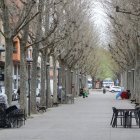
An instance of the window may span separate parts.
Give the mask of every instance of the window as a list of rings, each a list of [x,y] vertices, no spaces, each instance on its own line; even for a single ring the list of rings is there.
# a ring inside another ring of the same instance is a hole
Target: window
[[[17,53],[16,42],[13,42],[13,53]]]
[[[14,65],[14,75],[17,75],[17,67],[18,66]]]

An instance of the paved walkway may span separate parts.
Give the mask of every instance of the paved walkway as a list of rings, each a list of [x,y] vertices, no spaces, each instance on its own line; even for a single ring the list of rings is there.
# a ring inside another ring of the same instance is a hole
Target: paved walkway
[[[84,99],[82,98],[77,98],[74,104],[61,105],[58,107],[53,108],[49,109],[46,113],[34,115],[32,119],[28,119],[26,122],[26,125],[20,128],[8,129],[1,129],[0,132],[0,140],[119,140],[138,140],[140,137],[140,131],[137,127],[129,128],[114,128],[110,127],[110,121],[112,114],[112,106],[121,107],[126,107],[133,108],[132,103],[131,105],[129,101],[123,100],[115,100],[115,95],[112,93],[101,94],[103,93],[98,91],[93,91],[89,97]]]

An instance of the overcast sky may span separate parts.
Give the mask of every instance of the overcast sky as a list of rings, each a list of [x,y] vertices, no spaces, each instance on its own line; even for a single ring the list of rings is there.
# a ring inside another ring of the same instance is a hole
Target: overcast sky
[[[107,18],[104,10],[101,4],[99,3],[101,2],[96,2],[95,6],[93,8],[93,12],[94,22],[96,26],[98,31],[99,31],[100,34],[101,44],[106,44],[107,42],[107,26],[108,28],[107,22]]]

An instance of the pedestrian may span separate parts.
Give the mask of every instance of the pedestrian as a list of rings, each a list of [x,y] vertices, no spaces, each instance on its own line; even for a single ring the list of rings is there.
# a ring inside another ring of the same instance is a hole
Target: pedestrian
[[[3,109],[7,109],[8,107],[7,95],[6,95],[4,91],[3,92],[0,86],[0,105]]]
[[[103,92],[105,95],[106,91],[106,88],[104,86],[103,88]]]
[[[79,96],[83,96],[83,87],[82,89],[81,87]]]
[[[131,93],[130,90],[126,90],[128,95],[128,99],[132,98],[131,97]]]
[[[121,96],[122,99],[129,99],[129,97],[127,91],[123,91],[120,96]]]
[[[83,88],[83,98],[88,97],[88,93],[86,89],[87,88]]]
[[[122,91],[121,91],[117,93],[116,96],[116,101],[120,96],[121,98]]]

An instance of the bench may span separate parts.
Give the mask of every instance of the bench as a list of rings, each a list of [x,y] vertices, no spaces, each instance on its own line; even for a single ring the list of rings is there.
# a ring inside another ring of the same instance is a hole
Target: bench
[[[36,104],[37,110],[38,112],[43,111],[41,112],[46,112],[46,106],[41,106],[38,101]]]
[[[25,110],[23,109],[16,109],[12,111],[7,114],[8,121],[11,123],[11,127],[18,127],[16,128],[20,127],[24,124],[25,126],[26,115],[25,114]]]
[[[55,102],[54,104],[53,102],[53,107],[58,107],[59,103]]]
[[[131,103],[136,102],[136,99],[131,99],[131,101],[130,99]]]
[[[136,107],[140,105],[140,103],[135,102],[135,107]]]
[[[3,108],[0,108],[0,127],[9,127],[7,128],[13,127],[11,128],[17,127],[17,128],[22,126],[23,124],[25,125],[26,116],[25,115],[25,110],[21,109],[19,109],[14,105],[15,106],[10,106],[10,107],[4,110]]]
[[[46,106],[37,106],[37,111],[40,112],[38,111],[46,112]]]

